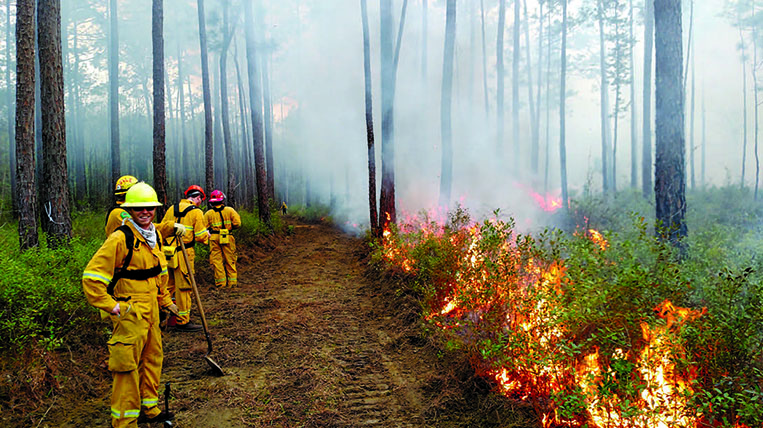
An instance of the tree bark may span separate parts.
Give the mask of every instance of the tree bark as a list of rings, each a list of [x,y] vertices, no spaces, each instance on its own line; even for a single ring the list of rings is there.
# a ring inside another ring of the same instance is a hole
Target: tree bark
[[[631,103],[630,108],[631,118],[630,125],[631,147],[631,182],[630,186],[634,189],[638,187],[638,144],[636,107],[635,88],[635,67],[633,51],[634,49],[634,34],[633,27],[634,25],[633,0],[629,0],[629,61],[630,75],[629,79],[630,97]]]
[[[16,10],[16,101],[15,124],[15,149],[17,162],[15,171],[18,187],[17,191],[18,211],[18,228],[20,249],[24,250],[38,246],[37,210],[35,143],[35,0],[18,0]]]
[[[160,203],[167,205],[167,194],[165,134],[164,58],[163,19],[163,0],[153,0],[152,7],[152,40],[153,62],[153,162],[154,187]],[[158,207],[156,216],[160,218],[164,215],[164,207]]]
[[[372,106],[372,88],[370,58],[370,48],[367,9],[367,4],[366,0],[360,0],[363,35],[364,63],[365,103],[365,116],[367,143],[368,187],[370,227],[372,235],[377,238],[381,238],[381,229],[380,229],[377,215],[376,192],[376,176],[375,153]]]
[[[526,69],[528,80],[528,95],[530,112],[531,132],[531,152],[530,161],[532,174],[537,175],[539,168],[539,112],[536,108],[532,70],[532,65],[530,49],[529,20],[526,0],[523,0],[524,19],[525,23],[524,28],[526,43],[526,54],[527,58],[526,65]],[[538,51],[539,59],[538,65],[540,63],[540,50]],[[539,37],[539,41],[542,37],[542,28]],[[542,12],[542,3],[540,3],[541,10]],[[540,104],[540,100],[538,97],[538,104]],[[540,87],[540,79],[538,84]]]
[[[228,104],[227,63],[227,54],[235,29],[235,23],[232,28],[229,23],[229,16],[228,12],[229,6],[229,1],[223,1],[223,29],[224,37],[221,49],[219,66],[220,80],[221,109],[223,136],[227,169],[227,174],[226,193],[229,205],[234,206],[236,201],[234,193],[236,178],[233,155],[232,140],[231,136]]]
[[[600,115],[602,171],[602,189],[605,194],[611,192],[609,179],[610,175],[609,166],[609,158],[608,121],[608,80],[606,74],[606,52],[604,22],[603,0],[597,0],[597,18],[599,26],[600,56]]]
[[[562,31],[561,54],[560,93],[560,167],[562,194],[562,198],[565,211],[569,212],[569,201],[567,183],[566,158],[566,115],[565,111],[566,103],[566,63],[567,23],[567,0],[562,0]]]
[[[521,22],[520,11],[520,0],[514,0],[514,17],[513,40],[512,86],[512,137],[514,165],[514,170],[518,173],[520,165],[519,159],[520,155],[520,134],[519,111],[519,74],[520,52],[520,28]]]
[[[681,239],[687,235],[686,224],[684,220],[686,211],[685,195],[684,134],[684,102],[682,70],[683,59],[682,50],[681,6],[680,0],[655,0],[656,100],[656,142],[655,187],[656,218],[662,227],[658,231],[659,236],[678,246]]]
[[[504,146],[503,148],[504,132],[504,65],[503,54],[505,15],[505,0],[499,0],[499,11],[498,26],[496,48],[497,80],[497,96],[496,100],[497,106],[496,131],[497,129],[496,150],[496,154],[500,161],[503,161]]]
[[[205,21],[204,0],[197,0],[197,4],[199,28],[199,34],[201,58],[202,78],[204,104],[205,130],[205,187],[209,193],[214,188],[214,184],[213,133],[212,109],[209,71],[208,66],[207,41]]]
[[[11,190],[11,204],[14,218],[18,213],[18,198],[17,189],[16,166],[15,139],[13,122],[14,118],[13,89],[10,72],[12,66],[10,46],[11,46],[11,23],[10,19],[11,13],[11,0],[6,0],[6,63],[5,78],[7,91],[6,92],[7,112],[9,159],[9,171]]]
[[[273,154],[272,115],[272,110],[270,90],[270,79],[268,67],[271,48],[266,46],[264,27],[265,29],[264,15],[264,11],[260,10],[258,17],[258,25],[257,29],[259,45],[263,47],[259,56],[261,64],[262,74],[263,104],[264,121],[266,177],[267,187],[267,201],[275,203],[274,164]]]
[[[441,95],[441,129],[442,147],[441,174],[439,206],[448,209],[450,203],[452,180],[452,167],[453,159],[451,115],[452,101],[453,72],[455,43],[456,21],[456,0],[448,0],[446,8],[446,19]]]
[[[485,108],[485,114],[487,120],[489,113],[489,102],[487,82],[487,64],[485,30],[485,21],[484,4],[484,0],[480,0],[481,24],[482,48],[483,81],[483,88]]]
[[[120,143],[119,120],[119,46],[118,21],[117,0],[109,0],[109,16],[110,20],[109,31],[109,57],[108,66],[109,88],[109,105],[110,127],[111,155],[111,183],[115,183],[121,175],[120,166]]]
[[[42,122],[43,160],[43,182],[41,200],[46,210],[42,225],[48,236],[48,244],[52,249],[68,244],[71,238],[71,226],[66,148],[63,73],[62,64],[61,37],[60,0],[38,0],[38,28]]]
[[[390,223],[396,223],[395,191],[394,142],[394,110],[393,106],[395,85],[393,50],[392,41],[392,23],[391,2],[387,0],[380,0],[381,75],[381,93],[382,123],[381,127],[382,141],[382,178],[379,217],[379,223],[383,230],[387,230]]]
[[[649,199],[652,194],[652,134],[651,123],[652,119],[651,108],[651,100],[653,84],[652,72],[654,25],[654,16],[653,3],[651,0],[647,0],[645,8],[644,49],[643,82],[643,105],[642,130],[643,134],[642,151],[642,193],[645,198]]]
[[[261,80],[258,68],[257,53],[255,47],[254,20],[252,14],[251,4],[248,2],[244,5],[245,13],[246,43],[247,66],[249,78],[249,88],[254,146],[255,168],[257,191],[257,202],[260,220],[270,226],[270,212],[267,199],[267,188],[263,142],[262,96],[259,84]]]

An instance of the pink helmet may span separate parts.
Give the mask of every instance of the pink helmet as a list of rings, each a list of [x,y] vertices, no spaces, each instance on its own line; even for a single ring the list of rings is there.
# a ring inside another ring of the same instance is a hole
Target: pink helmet
[[[213,190],[210,196],[209,202],[212,203],[217,203],[222,202],[225,198],[225,196],[223,192],[219,190]]]

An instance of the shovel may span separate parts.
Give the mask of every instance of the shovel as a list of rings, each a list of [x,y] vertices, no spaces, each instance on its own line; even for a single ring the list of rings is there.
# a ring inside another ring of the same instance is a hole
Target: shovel
[[[208,346],[207,352],[204,356],[204,358],[210,367],[213,374],[217,376],[223,376],[224,373],[220,366],[208,356],[212,351],[212,344],[204,311],[197,286],[184,243],[182,239],[178,239],[179,243],[180,243],[186,266],[190,276],[196,302],[201,319]]]

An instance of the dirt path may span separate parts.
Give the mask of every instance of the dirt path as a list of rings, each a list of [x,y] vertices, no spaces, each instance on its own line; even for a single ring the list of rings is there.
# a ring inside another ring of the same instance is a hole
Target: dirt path
[[[203,356],[208,348],[203,333],[164,333],[165,366],[161,380],[172,384],[171,410],[175,413],[177,427],[317,427],[526,426],[526,412],[517,412],[505,401],[488,395],[489,385],[473,377],[466,363],[445,355],[422,337],[414,299],[397,293],[390,283],[370,278],[363,241],[347,236],[327,225],[294,223],[294,234],[273,241],[268,248],[240,249],[238,289],[211,290],[211,272],[206,262],[198,262],[198,279],[215,349],[210,356],[223,368],[226,376],[212,377]],[[99,398],[93,399],[73,413],[76,417],[47,426],[108,426],[108,389]],[[194,309],[194,322],[200,322]]]

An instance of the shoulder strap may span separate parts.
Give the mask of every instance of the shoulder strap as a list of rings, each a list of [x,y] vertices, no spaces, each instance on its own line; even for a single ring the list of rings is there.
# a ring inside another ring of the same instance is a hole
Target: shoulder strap
[[[134,249],[133,250],[134,242],[134,235],[130,227],[126,225],[122,225],[114,231],[121,231],[125,236],[125,244],[128,251],[121,268],[116,268],[112,281],[108,284],[107,291],[108,295],[113,295],[115,285],[122,276],[123,271],[125,271],[130,264]]]
[[[191,204],[187,207],[181,212],[179,206],[180,202],[177,202],[174,207],[174,214],[176,218],[176,219],[180,219],[184,217],[189,212],[195,209],[200,209],[200,208],[192,204]]]

